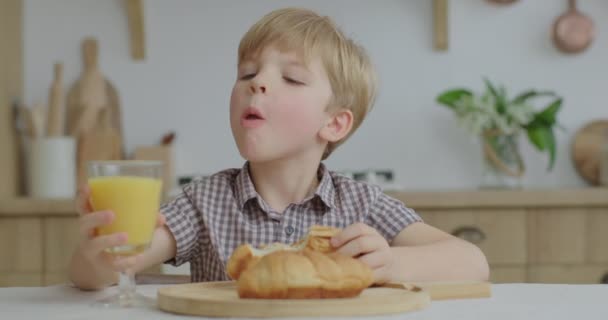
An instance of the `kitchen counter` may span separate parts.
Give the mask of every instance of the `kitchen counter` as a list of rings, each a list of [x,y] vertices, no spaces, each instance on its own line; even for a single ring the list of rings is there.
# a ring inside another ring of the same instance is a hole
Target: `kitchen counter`
[[[575,188],[573,189],[529,189],[507,190],[466,190],[410,191],[387,191],[386,193],[404,202],[407,206],[420,210],[424,209],[493,208],[525,207],[532,208],[555,207],[608,207],[608,188]],[[76,214],[74,199],[55,200],[22,198],[0,200],[0,215],[11,216],[72,216]]]
[[[492,298],[434,301],[424,309],[408,313],[388,316],[356,317],[360,319],[448,319],[454,320],[463,319],[536,319],[566,320],[579,319],[608,319],[608,309],[606,305],[608,297],[608,285],[521,284],[498,284],[492,286]],[[154,307],[134,309],[103,309],[92,307],[91,303],[97,299],[114,292],[115,287],[95,292],[86,292],[64,285],[47,287],[21,288],[0,288],[0,319],[37,319],[42,318],[46,320],[63,319],[114,319],[193,319],[192,317],[180,316],[163,312]],[[140,285],[138,291],[154,300],[159,285]]]

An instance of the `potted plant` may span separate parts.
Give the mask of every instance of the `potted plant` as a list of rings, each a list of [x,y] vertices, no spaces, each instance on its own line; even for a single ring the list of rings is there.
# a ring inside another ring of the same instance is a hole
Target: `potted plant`
[[[481,138],[484,162],[483,187],[519,187],[525,168],[518,144],[519,136],[525,132],[530,143],[539,151],[548,153],[549,160],[547,170],[552,171],[555,162],[556,146],[554,128],[557,124],[556,116],[562,104],[562,98],[550,91],[526,90],[510,98],[504,86],[496,86],[484,77],[485,91],[480,95],[474,94],[471,90],[460,88],[446,90],[438,95],[437,102],[453,111],[461,125],[470,133]],[[542,96],[550,98],[550,102],[538,112],[532,104],[532,100]]]

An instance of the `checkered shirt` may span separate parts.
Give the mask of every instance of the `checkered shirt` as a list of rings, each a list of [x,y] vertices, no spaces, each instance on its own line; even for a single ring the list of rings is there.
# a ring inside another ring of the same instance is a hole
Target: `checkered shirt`
[[[420,216],[401,202],[384,194],[379,187],[354,180],[330,171],[321,163],[318,172],[320,182],[315,193],[299,203],[289,205],[282,214],[273,210],[256,191],[249,174],[247,161],[242,169],[228,169],[207,177],[198,178],[186,185],[177,197],[161,206],[161,212],[166,218],[166,225],[175,238],[177,250],[174,258],[166,262],[175,266],[190,262],[192,282],[229,280],[226,271],[226,263],[234,249],[241,244],[247,243],[257,246],[271,242],[293,243],[305,235],[311,226],[317,224],[342,228],[357,222],[363,222],[374,228],[390,243],[394,237],[408,225],[421,220]]]

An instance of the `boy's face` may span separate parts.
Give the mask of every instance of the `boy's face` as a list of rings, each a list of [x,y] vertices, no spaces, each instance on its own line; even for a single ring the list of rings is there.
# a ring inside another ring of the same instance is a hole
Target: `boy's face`
[[[291,157],[317,149],[324,150],[325,142],[319,136],[319,132],[331,117],[325,110],[332,96],[331,84],[319,58],[312,59],[307,66],[294,52],[282,52],[271,46],[264,49],[258,55],[240,63],[238,70],[238,76],[231,95],[230,112],[231,128],[240,154],[246,159],[253,162],[269,161]]]

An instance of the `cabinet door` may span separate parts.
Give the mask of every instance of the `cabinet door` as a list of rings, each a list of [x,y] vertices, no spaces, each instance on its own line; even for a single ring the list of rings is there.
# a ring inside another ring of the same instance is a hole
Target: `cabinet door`
[[[490,281],[493,283],[522,283],[526,282],[527,275],[527,271],[525,266],[518,266],[514,267],[510,266],[491,266],[490,271]]]
[[[532,209],[528,210],[529,236],[528,260],[533,264],[555,264],[559,263],[576,264],[582,264],[585,260],[585,245],[587,234],[587,223],[586,223],[588,211],[584,209],[567,208],[569,209]]]
[[[590,265],[586,266],[580,265],[555,265],[533,266],[529,267],[528,274],[528,281],[534,283],[554,283],[577,284],[593,284],[604,283],[608,284],[608,264],[606,265]]]
[[[0,287],[37,287],[42,285],[42,272],[8,272],[2,271],[0,274]]]
[[[490,264],[511,265],[519,266],[526,263],[526,222],[524,210],[452,210],[430,211],[420,213],[425,222],[451,234],[458,236],[479,246],[486,256]]]
[[[608,208],[603,208],[599,209],[595,209],[589,210],[587,217],[587,237],[586,241],[587,255],[587,261],[592,263],[601,264],[608,264]]]
[[[42,250],[41,246],[42,240],[42,234],[41,221],[37,218],[11,218],[2,217],[0,220],[0,274],[19,273],[42,273]]]
[[[77,217],[53,217],[51,218],[45,218],[44,222],[45,238],[44,242],[45,258],[44,269],[45,267],[45,275],[44,284],[48,285],[66,281],[69,262],[73,252],[78,243],[79,239]]]

